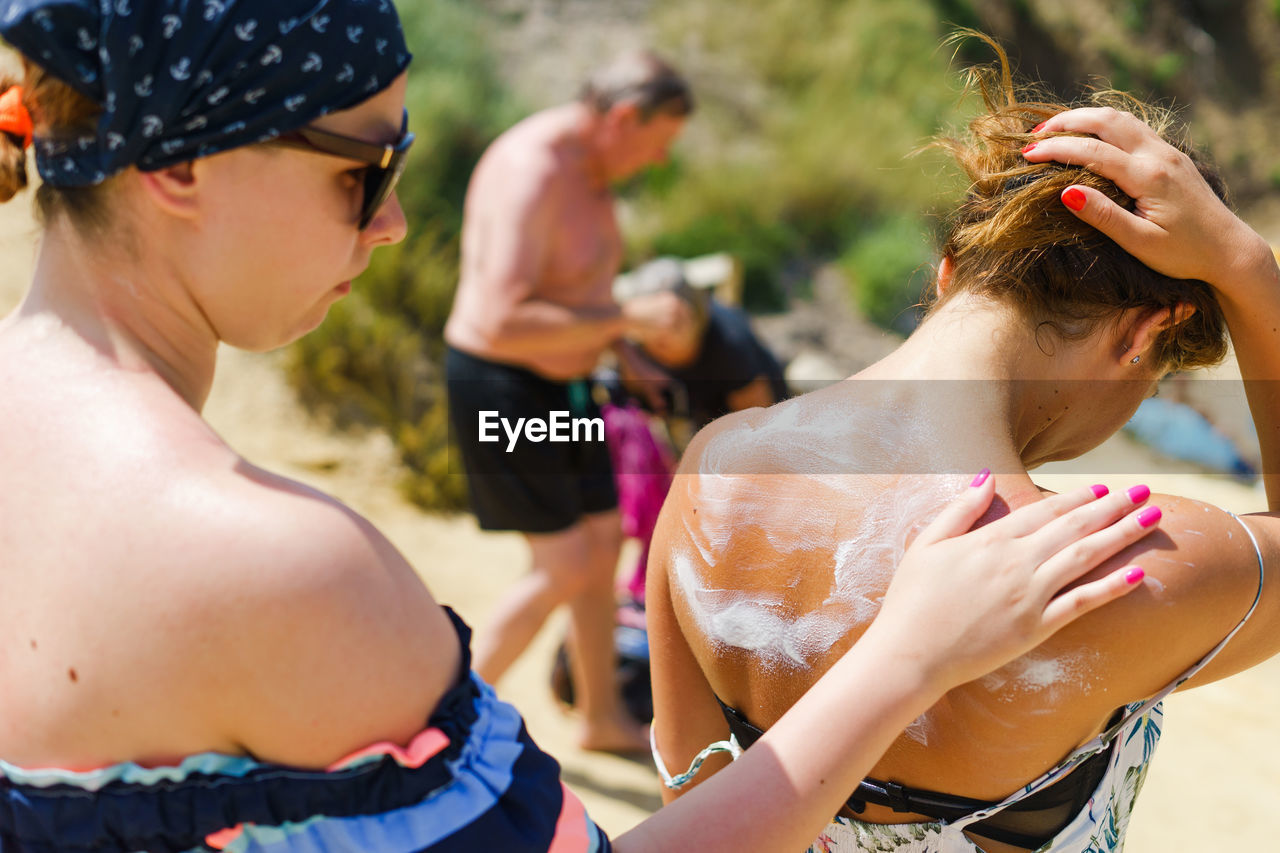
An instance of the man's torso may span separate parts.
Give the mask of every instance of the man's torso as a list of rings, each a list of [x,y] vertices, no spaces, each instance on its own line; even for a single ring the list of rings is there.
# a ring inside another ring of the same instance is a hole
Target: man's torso
[[[449,344],[475,355],[518,364],[550,378],[563,379],[586,375],[596,364],[601,347],[567,344],[562,350],[515,356],[494,346],[494,341],[481,329],[492,328],[500,315],[514,311],[523,301],[538,300],[573,310],[606,311],[613,306],[612,283],[622,263],[622,245],[610,191],[592,182],[580,144],[571,139],[552,111],[534,116],[512,128],[492,145],[477,167],[468,192],[463,238],[461,280],[446,334]],[[514,183],[532,180],[545,180],[544,191],[551,195],[550,222],[535,231],[504,203]],[[490,253],[521,239],[539,240],[537,269],[528,282],[506,281],[501,267],[488,263]],[[548,174],[528,174],[539,169],[550,170]]]

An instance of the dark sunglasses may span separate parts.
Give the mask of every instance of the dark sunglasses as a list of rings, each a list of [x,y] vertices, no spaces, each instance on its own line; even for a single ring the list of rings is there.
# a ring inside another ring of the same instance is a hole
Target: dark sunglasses
[[[368,164],[364,181],[364,195],[358,226],[361,231],[367,227],[393,192],[404,170],[408,153],[415,139],[414,134],[407,132],[408,116],[407,109],[404,113],[400,136],[394,144],[380,145],[310,127],[306,127],[283,134],[271,141],[271,143],[342,157]]]

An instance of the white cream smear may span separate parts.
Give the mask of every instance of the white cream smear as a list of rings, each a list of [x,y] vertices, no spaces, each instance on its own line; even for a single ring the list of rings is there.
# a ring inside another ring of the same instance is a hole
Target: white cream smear
[[[744,421],[720,433],[704,449],[699,475],[684,481],[698,510],[683,517],[688,547],[672,555],[672,584],[679,590],[700,633],[711,642],[751,653],[763,666],[809,668],[854,628],[872,621],[909,540],[968,485],[969,475],[914,473],[946,468],[939,462],[932,467],[928,451],[937,441],[904,414],[883,406],[820,405],[812,396],[775,407],[762,419]],[[1050,691],[1067,681],[1087,685],[1092,653],[1086,651],[1055,658],[1033,652],[985,678],[983,684],[1009,702],[1015,693]],[[812,551],[831,553],[831,585],[826,599],[808,613],[797,613],[786,592],[802,583],[800,559],[789,573],[787,555]],[[757,555],[734,551],[733,574],[743,580],[727,589],[710,586],[699,567],[715,567],[734,539],[750,529],[765,540]],[[905,729],[907,737],[927,745],[932,724],[928,712]],[[769,584],[750,582],[751,572],[769,571]]]
[[[810,397],[803,406],[788,402],[772,409],[763,424],[748,422],[719,434],[704,450],[700,475],[685,486],[696,491],[697,513],[685,514],[686,535],[701,561],[690,551],[672,554],[673,578],[702,634],[715,643],[752,652],[766,665],[808,667],[857,625],[869,623],[878,612],[883,594],[910,538],[968,484],[958,475],[910,476],[910,489],[884,488],[899,480],[904,458],[917,469],[925,467],[910,422],[889,409],[851,411],[845,406],[816,406]],[[756,566],[736,555],[735,575],[768,568],[774,589],[796,587],[802,580],[799,566],[789,575],[786,568],[788,554],[814,550],[830,552],[832,581],[827,598],[812,611],[798,615],[783,593],[755,590],[710,588],[698,569],[699,562],[714,568],[733,538],[754,527],[770,546],[762,549]]]
[[[1074,687],[1091,688],[1089,677],[1097,660],[1097,653],[1085,648],[1074,652],[1057,656],[1049,656],[1037,650],[1030,652],[982,678],[979,682],[991,692],[1000,694],[1001,701],[1013,701],[1018,693],[1050,691],[1050,702],[1055,687],[1069,683]]]

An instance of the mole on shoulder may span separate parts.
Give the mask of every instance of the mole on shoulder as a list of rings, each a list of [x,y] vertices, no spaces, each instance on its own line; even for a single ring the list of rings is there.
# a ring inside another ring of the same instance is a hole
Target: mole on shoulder
[[[74,683],[78,681],[78,675],[76,669],[72,667],[68,669],[68,676],[70,681]]]
[[[36,650],[38,648],[36,639],[32,638],[30,641],[30,646],[32,650]]]

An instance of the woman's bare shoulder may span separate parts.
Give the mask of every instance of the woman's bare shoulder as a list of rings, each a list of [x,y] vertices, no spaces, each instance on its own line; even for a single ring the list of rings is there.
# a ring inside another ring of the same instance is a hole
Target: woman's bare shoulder
[[[179,641],[194,673],[216,674],[206,695],[212,717],[225,730],[227,739],[261,759],[302,766],[323,766],[371,742],[386,740],[403,743],[422,729],[438,698],[456,678],[460,651],[451,623],[402,556],[370,522],[331,497],[243,462],[207,488],[198,513],[179,506],[175,524],[185,526],[191,557],[183,568],[188,578],[169,590],[189,627]]]
[[[1216,506],[1189,498],[1153,494],[1147,506],[1158,506],[1162,513],[1159,530],[1112,558],[1097,571],[1103,572],[1131,564],[1141,565],[1146,574],[1142,588],[1069,626],[1050,642],[1060,648],[1087,648],[1097,655],[1101,671],[1111,673],[1111,685],[1126,695],[1110,697],[1134,702],[1164,689],[1211,653],[1247,616],[1260,587],[1259,557],[1253,541],[1240,520]],[[1261,607],[1194,684],[1219,678],[1246,666],[1239,656],[1247,635],[1261,630],[1280,640],[1280,625],[1267,626],[1271,617]],[[1254,649],[1265,658],[1280,647],[1274,639],[1266,644],[1271,650]]]

